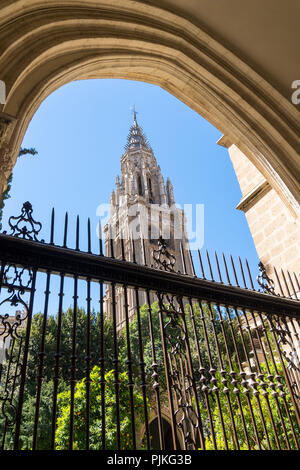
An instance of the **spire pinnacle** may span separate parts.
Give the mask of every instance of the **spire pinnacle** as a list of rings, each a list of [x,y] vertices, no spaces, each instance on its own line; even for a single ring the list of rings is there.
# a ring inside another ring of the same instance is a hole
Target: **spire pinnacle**
[[[132,105],[131,108],[130,108],[133,115],[133,125],[135,126],[139,125],[137,123],[136,116],[138,113],[136,109],[135,110],[135,105]]]
[[[129,134],[127,139],[127,143],[125,147],[126,150],[131,149],[135,149],[140,148],[142,147],[148,149],[146,150],[151,150],[151,147],[145,135],[144,134],[143,129],[137,123],[136,114],[137,116],[137,111],[135,110],[135,106],[134,106],[130,109],[132,109],[134,120],[133,124],[130,128]]]
[[[135,106],[134,104],[131,108],[132,114],[133,112],[134,120],[134,126],[137,126],[137,122],[136,117],[137,113],[138,113],[135,108]]]

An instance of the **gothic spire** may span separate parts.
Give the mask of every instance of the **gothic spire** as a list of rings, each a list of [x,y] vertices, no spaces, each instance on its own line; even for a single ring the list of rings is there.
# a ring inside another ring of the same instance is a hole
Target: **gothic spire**
[[[152,150],[150,145],[143,131],[142,127],[138,125],[136,115],[137,113],[134,108],[133,114],[134,116],[134,121],[132,126],[130,127],[129,134],[127,139],[127,143],[125,147],[126,150],[143,148],[148,150]]]

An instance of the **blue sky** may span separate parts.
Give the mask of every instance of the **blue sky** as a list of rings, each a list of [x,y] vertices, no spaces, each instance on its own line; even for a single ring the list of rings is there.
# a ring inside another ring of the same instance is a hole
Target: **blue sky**
[[[74,247],[75,218],[79,213],[81,222],[81,248],[86,250],[86,219],[90,216],[92,225],[93,248],[97,247],[95,229],[97,221],[96,209],[99,204],[108,202],[115,183],[116,175],[120,173],[120,160],[133,118],[130,110],[133,104],[138,112],[137,119],[150,142],[165,179],[169,177],[173,183],[176,202],[180,204],[204,204],[204,245],[202,251],[230,254],[247,258],[252,269],[256,274],[258,259],[244,213],[235,209],[242,196],[227,150],[215,144],[221,136],[221,132],[180,101],[160,87],[140,82],[112,79],[102,79],[72,82],[60,88],[45,100],[35,114],[27,130],[22,147],[36,147],[39,156],[23,156],[18,160],[14,170],[11,197],[6,203],[3,220],[3,229],[7,228],[7,220],[10,215],[18,215],[23,202],[29,200],[33,206],[35,219],[43,223],[42,238],[49,239],[51,207],[55,207],[56,222],[55,239],[57,244],[62,244],[64,213],[68,210],[70,223],[70,246]]]

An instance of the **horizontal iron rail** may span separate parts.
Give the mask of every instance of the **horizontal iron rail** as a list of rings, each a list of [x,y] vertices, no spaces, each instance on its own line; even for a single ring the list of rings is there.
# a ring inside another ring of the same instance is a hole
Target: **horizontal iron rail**
[[[168,272],[130,262],[52,245],[0,234],[0,258],[3,262],[24,267],[30,267],[42,272],[63,273],[71,276],[76,275],[78,278],[110,282],[121,283],[131,287],[136,287],[149,290],[209,301],[222,305],[233,306],[245,309],[258,310],[262,312],[295,317],[300,315],[300,301],[284,298],[247,289],[177,273]]]

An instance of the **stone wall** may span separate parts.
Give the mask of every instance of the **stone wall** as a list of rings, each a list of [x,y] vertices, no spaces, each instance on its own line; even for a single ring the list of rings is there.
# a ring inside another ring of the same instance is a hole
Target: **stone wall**
[[[239,149],[236,145],[232,144],[223,136],[218,143],[228,148],[229,154],[241,189],[242,197],[236,208],[241,210],[245,213],[250,230],[260,259],[266,267],[268,275],[276,282],[276,276],[273,266],[279,275],[283,290],[286,292],[286,288],[284,279],[281,273],[281,269],[285,270],[285,274],[291,294],[293,295],[293,289],[290,284],[288,270],[291,275],[296,291],[300,290],[295,279],[295,273],[299,283],[300,267],[300,218],[293,212],[287,206],[280,196],[261,173]]]

